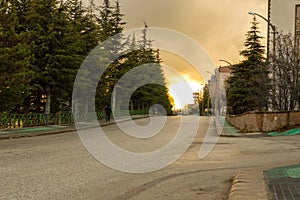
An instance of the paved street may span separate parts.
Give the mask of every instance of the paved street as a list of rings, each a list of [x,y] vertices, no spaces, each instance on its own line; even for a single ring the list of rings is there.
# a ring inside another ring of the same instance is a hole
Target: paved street
[[[133,174],[121,172],[111,169],[97,161],[83,146],[76,132],[72,132],[28,138],[23,138],[0,141],[0,199],[121,199],[210,199],[214,200],[227,199],[232,185],[233,178],[240,169],[260,169],[264,167],[277,167],[295,164],[299,164],[300,156],[300,136],[278,137],[263,137],[259,136],[247,137],[221,137],[211,153],[205,159],[199,159],[198,154],[205,134],[209,124],[209,118],[201,117],[197,136],[190,147],[183,156],[174,163],[163,169],[153,172],[141,174]],[[122,148],[135,152],[147,152],[156,150],[166,145],[175,135],[179,127],[180,117],[169,117],[162,132],[149,139],[135,139],[122,133],[116,124],[103,127],[104,131],[114,144]],[[135,122],[142,125],[148,125],[148,119],[140,119]],[[186,123],[192,122],[193,118],[189,117]]]

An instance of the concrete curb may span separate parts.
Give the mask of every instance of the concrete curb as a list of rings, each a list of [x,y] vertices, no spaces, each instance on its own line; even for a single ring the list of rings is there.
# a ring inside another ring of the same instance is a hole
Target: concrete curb
[[[73,132],[77,130],[74,124],[68,126],[68,128],[64,128],[53,130],[40,131],[23,133],[8,133],[0,134],[0,140],[11,139],[17,138],[32,137],[41,136],[58,134],[62,133]],[[132,119],[127,119],[123,120],[119,120],[116,122],[114,121],[110,122],[106,122],[102,124],[99,125],[102,127],[111,125],[121,122],[123,122],[131,120]],[[134,117],[132,118],[133,120],[145,118],[147,118],[150,116],[140,116],[138,117]],[[92,125],[94,126],[84,127],[81,129],[88,129],[98,127],[97,125]]]
[[[267,188],[265,182],[262,168],[256,168],[254,169],[241,169],[239,170],[234,178],[231,189],[229,195],[228,200],[245,200],[243,199],[252,200],[266,200],[268,199]]]
[[[29,137],[33,137],[45,135],[52,135],[62,133],[71,132],[77,130],[74,128],[61,128],[63,129],[56,130],[44,131],[40,131],[28,133],[13,133],[1,134],[0,136],[0,140],[11,139],[20,138]]]

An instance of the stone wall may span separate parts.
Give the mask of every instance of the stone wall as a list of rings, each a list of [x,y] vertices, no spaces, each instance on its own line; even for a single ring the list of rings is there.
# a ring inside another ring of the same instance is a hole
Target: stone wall
[[[291,127],[298,126],[300,125],[300,111],[278,111],[276,112],[249,112],[239,115],[227,115],[226,119],[230,124],[237,128],[242,132],[269,132]]]

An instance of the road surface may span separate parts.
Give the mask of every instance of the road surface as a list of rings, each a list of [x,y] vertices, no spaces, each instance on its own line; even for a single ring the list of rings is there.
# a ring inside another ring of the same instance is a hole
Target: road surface
[[[238,169],[257,168],[264,166],[278,166],[294,164],[299,164],[300,156],[300,136],[280,137],[221,137],[211,153],[203,159],[199,159],[198,154],[210,121],[209,117],[200,117],[200,124],[197,131],[197,135],[189,149],[175,162],[160,170],[147,173],[136,174],[121,172],[110,168],[97,161],[86,149],[81,142],[77,133],[73,132],[28,138],[24,138],[0,141],[0,199],[101,199],[124,200],[131,199],[135,200],[142,199],[207,199],[214,200],[227,199],[233,178]],[[115,125],[103,127],[104,131],[113,143],[122,148],[134,152],[149,152],[154,151],[166,145],[175,136],[180,124],[180,117],[169,117],[162,131],[157,135],[149,139],[137,139],[126,135]],[[143,126],[147,125],[150,119],[138,119],[137,123]],[[193,117],[190,117],[185,123],[189,123],[189,120],[193,121]]]

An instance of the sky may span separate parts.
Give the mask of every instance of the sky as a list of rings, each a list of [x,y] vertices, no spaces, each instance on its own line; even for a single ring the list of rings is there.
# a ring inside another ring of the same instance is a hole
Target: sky
[[[239,51],[243,50],[243,44],[245,40],[245,34],[249,29],[253,16],[248,14],[249,10],[255,12],[267,17],[267,0],[172,0],[119,0],[121,8],[121,13],[124,14],[123,21],[126,22],[125,30],[143,27],[145,21],[149,27],[158,27],[171,29],[187,35],[203,47],[212,60],[216,67],[227,64],[218,60],[222,59],[233,63],[237,63],[242,59],[239,55]],[[179,57],[166,52],[162,52],[163,64],[176,69],[191,85],[193,91],[200,91],[204,81],[200,75],[194,70],[192,65],[185,60]],[[170,89],[180,87],[180,83],[177,78],[170,73],[166,72],[167,85]],[[258,19],[261,35],[266,37],[267,29],[267,23],[260,19]],[[193,102],[192,94],[186,94],[185,98],[178,107],[182,107],[184,104]],[[94,0],[96,4],[101,4],[102,0]],[[266,45],[266,39],[262,41]],[[211,73],[214,71],[210,71],[205,73]]]

